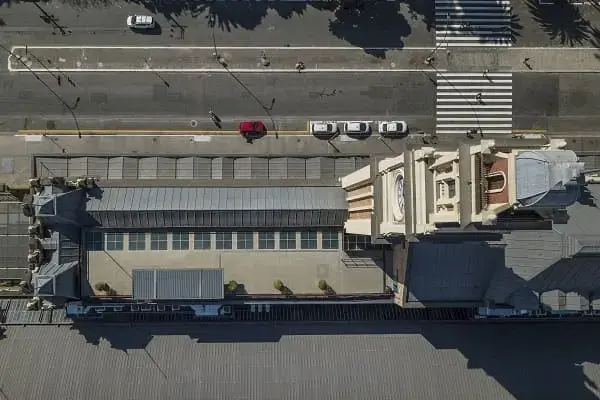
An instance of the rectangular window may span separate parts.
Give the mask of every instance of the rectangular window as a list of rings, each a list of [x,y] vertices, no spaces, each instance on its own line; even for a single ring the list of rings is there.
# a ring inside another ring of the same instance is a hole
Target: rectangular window
[[[189,248],[189,233],[185,232],[174,232],[172,235],[172,249],[175,250],[188,250]]]
[[[194,235],[194,249],[199,250],[211,249],[211,234],[208,232],[196,232]]]
[[[134,251],[145,250],[146,248],[146,234],[141,232],[131,232],[133,233],[129,233],[128,238],[129,244],[128,242],[128,247],[130,251]]]
[[[371,237],[367,235],[344,234],[344,251],[360,251],[369,250],[375,248],[371,243]]]
[[[237,235],[237,249],[253,249],[253,240],[254,236],[253,232],[238,232]]]
[[[232,249],[232,233],[230,232],[217,232],[215,235],[215,245],[216,249]]]
[[[339,249],[339,233],[337,232],[322,232],[322,249]]]
[[[100,251],[104,250],[104,236],[103,232],[98,232],[90,231],[86,233],[85,238],[87,250],[92,251]]]
[[[309,231],[305,231],[301,232],[301,249],[317,249],[317,232]]]
[[[106,246],[107,250],[112,251],[122,251],[123,249],[124,237],[123,233],[107,233],[106,236]]]
[[[274,249],[275,247],[275,236],[274,232],[259,232],[259,249]]]
[[[280,240],[279,238],[280,245],[280,249],[296,249],[296,232],[280,232]]]
[[[153,232],[155,233],[151,233],[151,250],[167,250],[168,246],[167,232]]]

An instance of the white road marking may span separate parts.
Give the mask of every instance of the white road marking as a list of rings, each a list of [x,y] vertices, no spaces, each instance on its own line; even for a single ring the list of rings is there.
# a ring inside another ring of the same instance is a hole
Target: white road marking
[[[507,47],[512,46],[511,18],[512,8],[509,1],[479,0],[435,0],[436,38],[436,47]]]
[[[386,50],[390,51],[399,50],[434,50],[433,46],[423,47],[370,47],[364,48],[349,46],[258,46],[219,46],[218,50],[288,50],[292,51],[301,50],[341,50],[346,51],[350,50],[364,52],[367,50]],[[34,46],[16,45],[11,47],[12,50],[29,48],[27,49],[110,49],[125,50],[130,49],[134,50],[138,49],[145,50],[214,50],[214,46],[95,46],[91,45],[79,46],[56,46],[52,45],[44,46]]]
[[[464,135],[471,130],[475,130],[484,134],[512,134],[512,73],[499,73],[501,79],[492,79],[483,81],[481,72],[475,73],[438,73],[437,78],[436,115],[436,134]],[[491,79],[492,74],[488,74]],[[478,100],[478,95],[482,96]]]
[[[28,69],[24,68],[13,68],[9,66],[9,72],[27,72],[32,71],[38,73],[58,72],[81,73],[113,73],[117,72],[128,73],[137,72],[182,73],[227,73],[227,71],[234,73],[261,73],[265,74],[272,73],[291,73],[298,74],[297,70],[293,68],[284,69],[260,68],[253,68],[249,69],[239,68],[229,68],[226,71],[223,67],[217,68],[176,69],[167,69],[153,68],[152,70],[143,68],[135,69],[113,69],[105,68],[101,69],[93,68],[88,69],[84,68],[75,69],[65,68],[32,68]],[[379,73],[402,72],[423,72],[423,69],[410,69],[392,68],[370,69],[351,68],[331,69],[326,68],[320,69],[313,69],[307,68],[301,73]],[[438,69],[438,71],[446,71],[443,69]]]

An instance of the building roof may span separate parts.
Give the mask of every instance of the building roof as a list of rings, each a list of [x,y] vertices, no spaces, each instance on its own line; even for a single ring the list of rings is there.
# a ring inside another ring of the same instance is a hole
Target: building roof
[[[519,309],[532,309],[542,305],[558,311],[570,307],[600,307],[600,264],[597,259],[600,252],[600,212],[594,200],[600,198],[600,185],[588,185],[579,201],[567,208],[565,217],[558,220],[550,230],[517,230],[503,234],[501,239],[489,241],[478,246],[468,242],[462,243],[459,234],[455,238],[459,243],[438,247],[426,242],[409,245],[417,248],[410,255],[407,282],[409,301],[452,301],[472,299],[479,292],[479,302],[490,301],[499,304],[507,304]]]
[[[485,242],[476,241],[453,243],[444,243],[428,241],[409,244],[409,258],[411,266],[408,270],[408,301],[427,302],[476,302],[482,299],[493,275],[497,270],[503,267],[502,254],[504,250],[500,247],[491,247]]]
[[[29,237],[27,228],[29,224],[29,218],[24,216],[22,202],[16,201],[15,197],[6,193],[0,193],[6,201],[0,200],[0,279],[22,279],[28,268],[27,263],[28,241]]]
[[[318,398],[351,400],[368,398],[379,399],[409,398],[415,400],[438,398],[461,399],[510,399],[551,398],[595,399],[600,380],[600,349],[593,344],[600,333],[599,324],[436,324],[407,321],[391,322],[369,321],[365,323],[269,323],[171,324],[157,323],[111,325],[94,323],[81,323],[71,327],[42,326],[30,327],[6,327],[5,339],[0,339],[0,363],[9,367],[0,369],[3,396],[9,399],[35,399],[54,392],[53,397],[68,399],[84,398],[90,400],[109,399],[221,398],[279,400]],[[32,365],[44,365],[42,380],[38,369]]]
[[[157,269],[135,269],[132,271],[133,299],[138,300],[183,299],[196,299],[215,300],[224,298],[224,284],[223,269],[171,269],[167,270]]]
[[[86,210],[100,226],[107,228],[197,227],[221,227],[225,228],[244,227],[299,227],[342,226],[346,218],[347,212],[345,193],[340,187],[283,187],[211,188],[119,188],[103,188],[102,195],[88,200]]]
[[[76,287],[76,272],[78,265],[78,260],[63,264],[45,264],[40,270],[35,281],[35,294],[38,296],[44,296],[68,298],[78,298]]]
[[[571,205],[576,201],[579,194],[579,186],[575,181],[583,171],[583,163],[579,162],[576,154],[572,151],[558,150],[560,151],[528,151],[520,153],[516,158],[516,190],[517,200],[524,206],[528,207],[551,206],[558,207]]]

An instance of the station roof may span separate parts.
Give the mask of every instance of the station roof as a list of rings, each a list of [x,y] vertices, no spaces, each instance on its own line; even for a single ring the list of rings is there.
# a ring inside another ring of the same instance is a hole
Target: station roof
[[[101,195],[89,199],[86,205],[86,210],[102,228],[198,227],[214,227],[233,228],[242,226],[247,227],[293,227],[342,226],[347,214],[347,207],[343,189],[336,187],[252,187],[226,188],[220,187],[198,188],[165,187],[125,188],[112,187],[103,189]]]
[[[597,262],[600,251],[600,210],[596,204],[600,199],[600,185],[589,185],[582,188],[583,192],[578,201],[566,209],[567,217],[555,221],[550,230],[515,230],[510,233],[500,234],[495,239],[475,238],[465,241],[461,235],[455,235],[452,242],[439,243],[433,239],[411,244],[413,249],[409,252],[409,266],[407,274],[408,302],[480,302],[489,301],[499,304],[507,304],[519,309],[530,309],[545,306],[554,310],[562,310],[569,307],[583,310],[590,306],[595,309],[600,309],[600,267]]]

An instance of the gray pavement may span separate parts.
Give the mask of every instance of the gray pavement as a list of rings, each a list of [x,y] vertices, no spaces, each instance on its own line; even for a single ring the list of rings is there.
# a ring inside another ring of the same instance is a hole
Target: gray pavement
[[[498,49],[453,49],[448,53],[442,53],[435,58],[439,61],[445,61],[441,65],[450,71],[465,72],[483,71],[487,69],[491,72],[506,72],[559,73],[571,73],[575,72],[588,73],[600,72],[600,50],[596,48],[513,48]]]
[[[41,10],[29,2],[0,2],[0,34],[5,42],[13,44],[124,45],[212,45],[212,28],[208,26],[207,17],[210,11],[216,15],[215,38],[218,45],[263,46],[307,45],[326,46],[386,47],[433,46],[433,23],[433,0],[415,1],[379,2],[366,9],[361,17],[332,13],[324,2],[233,2],[189,1],[176,0],[160,2],[94,0],[84,1],[56,0],[39,3]],[[149,34],[137,34],[126,28],[126,17],[131,14],[153,14],[161,28]],[[56,16],[56,24],[52,23],[48,16]]]
[[[248,119],[262,119],[272,130],[272,124],[266,108],[280,130],[304,130],[309,119],[405,119],[411,130],[431,130],[433,126],[434,93],[433,76],[423,73],[382,74],[374,73],[316,74],[248,74],[237,76],[239,82],[227,74],[109,73],[105,74],[72,74],[75,87],[65,82],[60,86],[48,73],[42,77],[69,106],[73,107],[82,129],[120,129],[124,127],[139,129],[158,129],[165,126],[169,129],[190,129],[191,120],[198,121],[197,129],[214,128],[206,119],[211,108],[224,120],[223,130],[236,129],[238,121]],[[0,131],[12,133],[19,129],[75,129],[74,122],[66,108],[31,74],[2,74],[0,78],[2,84],[0,92]]]
[[[170,71],[227,72],[217,61],[217,57],[225,63],[230,71],[284,71],[296,73],[296,63],[301,60],[307,68],[302,72],[343,72],[355,70],[373,71],[432,70],[424,62],[434,49],[415,49],[389,50],[385,58],[377,57],[357,48],[339,48],[335,49],[308,47],[293,48],[253,47],[249,48],[229,47],[208,47],[122,48],[118,47],[108,48],[83,47],[69,48],[39,47],[16,47],[12,49],[13,56],[8,57],[10,70],[28,73],[32,70],[37,71],[74,72],[137,71]],[[435,63],[438,69],[444,69],[444,58]]]

